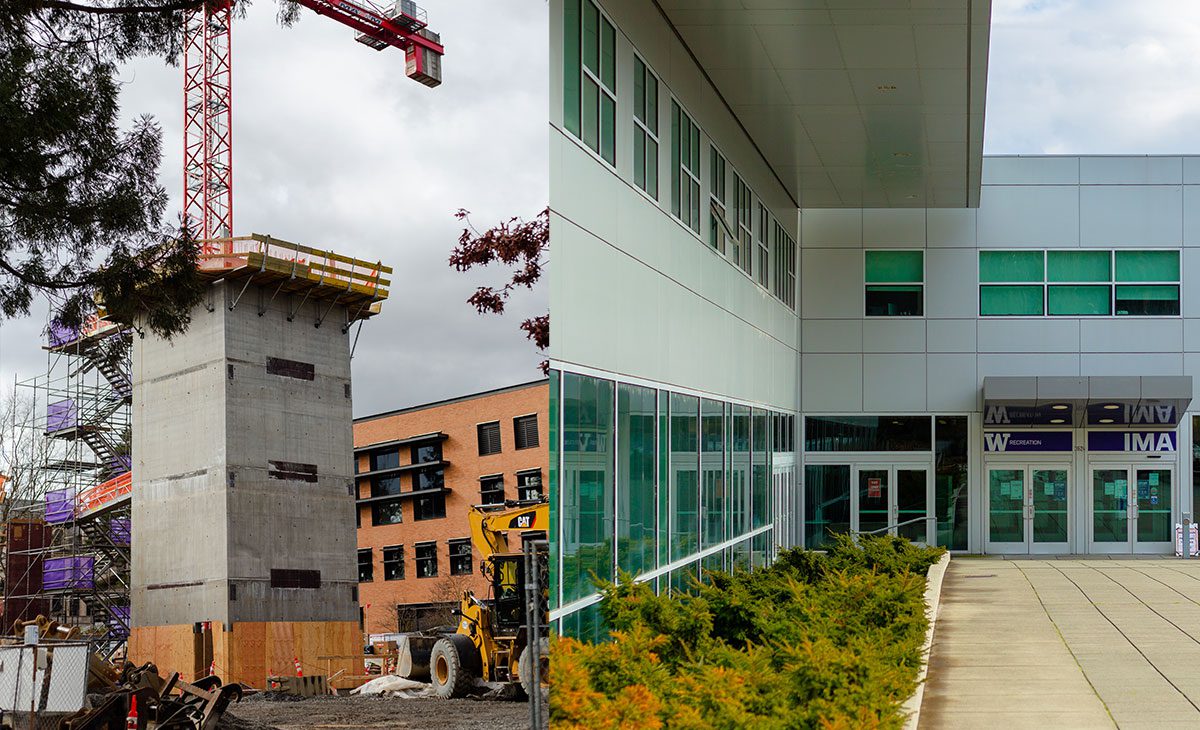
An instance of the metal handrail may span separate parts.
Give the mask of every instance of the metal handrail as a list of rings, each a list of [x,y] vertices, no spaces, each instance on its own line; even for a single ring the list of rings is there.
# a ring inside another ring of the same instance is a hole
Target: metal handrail
[[[927,516],[923,517],[919,517],[890,525],[870,531],[859,531],[853,530],[849,532],[853,535],[872,535],[877,534],[903,526],[921,521],[927,521],[931,520],[936,521],[936,516]]]

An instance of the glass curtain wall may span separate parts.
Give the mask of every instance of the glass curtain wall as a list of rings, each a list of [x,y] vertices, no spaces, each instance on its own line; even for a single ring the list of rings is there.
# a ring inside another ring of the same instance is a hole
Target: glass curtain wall
[[[968,435],[967,416],[937,416],[935,423],[935,508],[937,519],[937,544],[953,550],[968,550]]]
[[[775,549],[772,479],[773,450],[789,457],[794,430],[779,425],[796,422],[794,416],[722,401],[571,373],[551,371],[551,498],[552,569],[560,589],[552,599],[556,608],[577,602],[587,605],[558,618],[556,627],[565,635],[591,639],[604,639],[605,631],[595,601],[594,577],[612,581],[618,569],[638,577],[664,570],[650,580],[658,590],[690,590],[703,571],[767,565]],[[790,459],[780,457],[776,466],[786,469]]]

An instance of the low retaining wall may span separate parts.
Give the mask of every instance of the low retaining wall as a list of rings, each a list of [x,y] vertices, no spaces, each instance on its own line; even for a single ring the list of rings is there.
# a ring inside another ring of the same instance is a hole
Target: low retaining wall
[[[901,711],[906,715],[905,730],[917,730],[928,667],[929,657],[940,607],[940,595],[943,579],[951,557],[947,551],[937,563],[930,567],[927,576],[925,595],[926,614],[929,620],[929,624],[922,650],[923,660],[919,671],[917,688],[904,704]]]

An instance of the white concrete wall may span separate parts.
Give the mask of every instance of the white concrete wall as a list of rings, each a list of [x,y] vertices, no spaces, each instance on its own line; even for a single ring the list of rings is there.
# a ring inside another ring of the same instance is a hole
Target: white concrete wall
[[[802,385],[805,412],[978,411],[981,382],[988,375],[1192,375],[1200,384],[1200,296],[1190,295],[1189,286],[1200,279],[1200,157],[1044,157],[985,157],[980,207],[975,210],[804,210],[801,215],[802,279]],[[1181,317],[1050,317],[1004,318],[978,316],[978,251],[1017,248],[1181,249]],[[925,249],[925,317],[912,319],[864,318],[863,250],[891,247]]]
[[[798,316],[708,245],[709,145],[714,144],[790,234],[797,235],[795,205],[652,4],[634,0],[608,0],[601,5],[617,28],[617,165],[615,171],[562,127],[562,64],[552,64],[550,127],[553,260],[551,277],[552,359],[559,367],[580,366],[787,409],[797,404]],[[670,99],[675,97],[702,130],[701,234],[695,234],[670,214]],[[659,78],[659,197],[653,200],[633,184],[633,62],[635,50]],[[561,58],[562,29],[561,4],[552,3],[551,33],[552,57]],[[727,173],[727,185],[732,195],[733,175]]]

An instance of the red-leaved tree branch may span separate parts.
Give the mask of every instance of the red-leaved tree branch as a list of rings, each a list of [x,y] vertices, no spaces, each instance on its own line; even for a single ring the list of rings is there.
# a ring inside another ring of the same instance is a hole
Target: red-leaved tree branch
[[[547,207],[529,222],[515,216],[482,233],[470,222],[469,211],[461,209],[454,216],[466,225],[448,261],[457,271],[464,272],[477,266],[484,267],[497,262],[513,268],[511,278],[501,287],[480,286],[467,300],[479,313],[503,314],[507,302],[514,291],[520,288],[532,289],[540,279],[547,263],[549,243],[549,215]],[[549,345],[549,313],[525,319],[519,326],[540,352],[545,352]],[[544,373],[549,369],[548,361],[543,361],[540,366]]]

